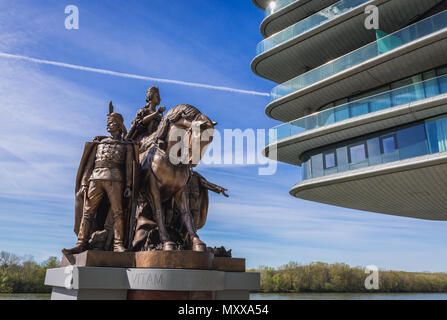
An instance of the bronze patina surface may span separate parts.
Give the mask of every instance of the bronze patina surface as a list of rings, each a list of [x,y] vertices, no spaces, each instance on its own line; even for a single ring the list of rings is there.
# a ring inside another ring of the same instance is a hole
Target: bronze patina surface
[[[88,250],[148,252],[138,256],[138,263],[147,267],[157,265],[162,267],[189,268],[212,269],[212,256],[221,257],[231,257],[231,250],[207,248],[205,243],[200,240],[197,231],[204,227],[208,216],[209,202],[208,192],[211,191],[228,197],[227,189],[212,183],[193,169],[198,165],[206,149],[213,139],[214,127],[218,124],[192,105],[182,104],[172,108],[164,115],[165,107],[159,107],[161,101],[159,89],[151,86],[146,92],[146,105],[138,111],[128,133],[122,115],[115,112],[111,102],[107,119],[107,130],[110,136],[99,136],[87,143],[81,159],[76,181],[75,223],[74,230],[77,237],[77,242],[74,248],[61,250],[69,264],[89,263],[90,259],[100,259],[100,254],[87,252],[84,256],[75,256]]]
[[[226,257],[214,257],[213,252],[197,252],[189,250],[163,251],[159,250],[155,251],[131,252],[127,252],[119,253],[110,251],[94,250],[89,250],[78,254],[70,255],[66,255],[62,258],[61,267],[71,266],[90,267],[106,267],[129,268],[145,268],[168,269],[186,269],[215,270],[229,272],[245,272],[245,259]]]
[[[212,121],[192,105],[183,104],[170,109],[163,118],[157,130],[150,139],[153,142],[147,150],[143,150],[140,156],[140,161],[142,172],[140,192],[146,200],[138,211],[135,235],[132,245],[135,250],[148,250],[158,242],[162,245],[162,249],[167,251],[176,250],[179,245],[183,248],[201,252],[206,251],[206,245],[199,239],[188,199],[188,182],[190,178],[192,168],[198,165],[199,159],[194,159],[193,148],[200,148],[197,153],[201,158],[212,139],[214,127],[217,123]],[[183,141],[182,149],[187,149],[188,153],[182,157],[177,164],[172,161],[172,154],[179,154],[175,151],[181,141]],[[172,212],[175,205],[180,216],[172,222],[167,219],[167,212]],[[150,237],[154,228],[157,228],[158,237]],[[201,139],[205,131],[208,135],[207,139]]]
[[[113,105],[110,101],[107,119],[107,131],[111,133],[109,137],[97,137],[91,143],[87,143],[78,172],[76,184],[76,193],[77,201],[75,216],[75,225],[74,230],[77,236],[77,242],[74,248],[61,250],[64,255],[77,254],[83,252],[96,245],[100,245],[99,249],[125,252],[125,244],[129,242],[128,236],[129,216],[133,216],[132,211],[135,192],[134,179],[135,164],[137,160],[138,151],[133,142],[122,138],[127,133],[122,115],[114,112]],[[103,234],[99,236],[98,232]]]
[[[220,257],[214,257],[213,262],[213,269],[215,270],[229,272],[245,272],[246,270],[246,260],[242,258]]]
[[[127,252],[119,253],[110,251],[94,250],[89,250],[83,252],[79,254],[71,255],[64,255],[61,262],[61,267],[73,266],[88,267],[105,267],[128,268],[135,268],[135,253],[131,252]]]
[[[213,264],[214,254],[207,252],[197,252],[189,250],[178,251],[180,250],[172,251],[164,251],[159,250],[155,251],[144,251],[135,253],[136,268],[146,268],[169,269],[190,269],[213,270]]]

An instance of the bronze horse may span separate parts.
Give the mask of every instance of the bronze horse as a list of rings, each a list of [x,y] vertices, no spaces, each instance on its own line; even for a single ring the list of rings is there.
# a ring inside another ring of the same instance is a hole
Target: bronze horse
[[[176,250],[176,243],[171,240],[165,222],[164,204],[174,201],[180,212],[183,224],[186,229],[193,251],[206,251],[206,244],[200,240],[197,234],[188,203],[188,198],[186,185],[190,176],[190,169],[198,165],[208,145],[213,140],[214,126],[218,124],[211,120],[197,109],[190,105],[183,104],[172,108],[164,117],[157,130],[150,139],[154,142],[140,154],[140,162],[143,169],[140,184],[140,192],[146,199],[152,212],[152,218],[158,228],[160,241],[163,245],[163,250]],[[147,225],[151,223],[147,216],[139,215],[137,222],[134,244],[142,241],[147,230]],[[164,148],[157,145],[161,144]]]

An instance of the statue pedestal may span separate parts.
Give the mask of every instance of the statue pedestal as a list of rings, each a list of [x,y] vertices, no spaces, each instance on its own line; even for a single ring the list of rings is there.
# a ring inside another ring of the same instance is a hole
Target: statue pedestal
[[[160,251],[129,253],[117,253],[97,251],[88,251],[78,255],[64,257],[61,268],[47,270],[45,284],[53,287],[51,300],[244,300],[249,299],[249,290],[260,290],[260,273],[245,272],[245,259],[221,258],[215,258],[213,254],[188,251],[176,251],[166,252]]]

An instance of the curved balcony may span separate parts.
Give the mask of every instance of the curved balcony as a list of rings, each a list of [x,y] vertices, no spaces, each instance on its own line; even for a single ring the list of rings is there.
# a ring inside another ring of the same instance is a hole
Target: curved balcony
[[[275,1],[272,1],[265,11],[265,18],[262,22],[260,28],[261,34],[265,37],[269,37],[278,32],[292,25],[331,5],[340,0],[321,0],[317,1],[305,0],[279,0]]]
[[[447,116],[445,115],[401,127],[376,133],[354,140],[348,141],[310,153],[302,171],[304,180],[296,185],[290,192],[294,196],[304,199],[361,210],[418,218],[438,220],[447,220],[445,191],[446,183],[444,178],[447,172]]]
[[[350,95],[377,87],[385,83],[389,83],[408,76],[415,72],[421,72],[436,67],[445,63],[445,51],[447,47],[447,11],[421,21],[330,62],[274,88],[271,94],[272,101],[266,108],[266,114],[274,119],[285,121],[304,116],[306,112],[311,112],[323,105]]]
[[[447,152],[447,117],[444,115],[437,118],[422,121],[383,131],[372,133],[372,134],[349,140],[309,152],[303,155],[304,161],[302,167],[302,180],[313,179],[386,163],[442,152]]]
[[[253,3],[259,8],[263,10],[267,10],[265,9],[267,8],[269,4],[272,0],[252,0]]]
[[[372,0],[341,0],[329,7],[324,9],[317,13],[287,28],[260,42],[256,48],[256,55],[259,55],[287,41],[321,25],[337,18],[342,15],[355,9],[371,1]]]
[[[268,144],[272,144],[276,141],[300,134],[306,131],[312,130],[364,115],[406,104],[417,101],[423,100],[443,94],[447,94],[447,75],[442,76],[431,79],[367,97],[329,109],[274,127],[269,137]]]
[[[274,101],[294,92],[305,88],[322,80],[332,76],[340,72],[354,67],[366,61],[377,57],[399,47],[419,39],[436,32],[447,28],[447,10],[442,13],[434,16],[385,37],[337,59],[275,87],[271,92],[271,100]]]
[[[291,189],[290,194],[298,198],[352,209],[400,216],[412,218],[447,221],[447,201],[445,196],[446,182],[444,178],[447,174],[447,151],[423,156],[367,167],[301,182]]]
[[[447,94],[440,94],[440,95],[390,108],[348,119],[308,131],[275,141],[264,148],[263,154],[271,159],[295,165],[301,165],[307,161],[306,155],[312,150],[317,150],[349,140],[377,132],[430,118],[442,114],[447,113]]]
[[[267,17],[277,12],[293,3],[295,3],[303,0],[272,0],[265,10],[265,16]]]
[[[328,61],[335,59],[371,42],[376,40],[376,34],[374,30],[368,30],[364,27],[365,17],[364,10],[369,5],[376,5],[380,11],[380,26],[381,30],[391,33],[407,25],[443,0],[407,0],[403,1],[381,0],[341,0],[331,6],[264,40],[258,47],[258,53],[262,52],[253,59],[251,67],[255,74],[278,83],[281,83],[322,65]],[[359,3],[364,4],[354,6]]]

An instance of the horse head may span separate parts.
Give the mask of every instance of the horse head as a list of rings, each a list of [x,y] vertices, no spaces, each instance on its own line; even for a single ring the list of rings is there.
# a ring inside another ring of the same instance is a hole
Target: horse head
[[[171,124],[168,135],[168,144],[167,151],[173,164],[180,164],[188,165],[193,167],[197,166],[204,155],[208,146],[213,141],[214,129],[218,122],[213,121],[192,106],[189,106],[195,109],[195,114],[182,114],[180,119]]]
[[[187,133],[189,145],[189,154],[188,161],[193,167],[197,166],[204,155],[206,151],[209,144],[213,141],[214,135],[214,128],[218,123],[210,120],[206,115],[201,114],[197,120],[193,121],[191,130]]]

